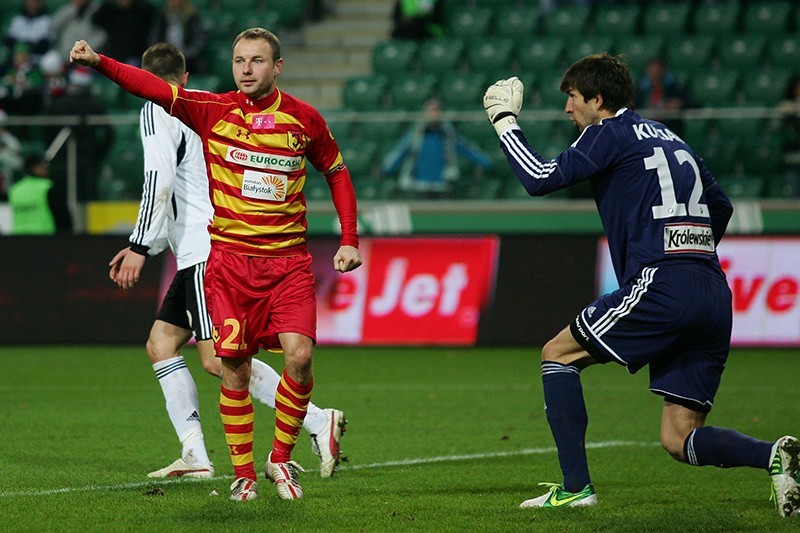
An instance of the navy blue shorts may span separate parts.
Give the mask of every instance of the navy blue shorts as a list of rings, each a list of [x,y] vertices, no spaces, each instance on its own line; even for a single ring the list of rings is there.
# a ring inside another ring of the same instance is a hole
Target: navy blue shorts
[[[668,400],[699,412],[710,411],[729,352],[732,323],[732,304],[731,293],[723,274],[712,267],[675,261],[645,268],[627,285],[598,299],[582,310],[570,327],[573,336],[599,363],[616,362],[625,366],[630,373],[634,373],[649,364],[651,391],[664,396]]]
[[[213,330],[207,308],[204,289],[205,262],[177,271],[157,314],[156,318],[180,328],[192,331],[194,336],[197,341],[212,339]]]

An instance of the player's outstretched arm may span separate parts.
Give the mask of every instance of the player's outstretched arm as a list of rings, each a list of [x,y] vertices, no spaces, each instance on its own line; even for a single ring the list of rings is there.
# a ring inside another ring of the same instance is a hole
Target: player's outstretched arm
[[[85,40],[80,40],[75,42],[69,56],[70,63],[75,63],[86,66],[93,67],[97,66],[100,61],[99,55],[93,50]]]
[[[343,245],[338,250],[334,257],[334,269],[340,272],[347,272],[355,269],[362,264],[362,260],[359,249],[353,246]]]

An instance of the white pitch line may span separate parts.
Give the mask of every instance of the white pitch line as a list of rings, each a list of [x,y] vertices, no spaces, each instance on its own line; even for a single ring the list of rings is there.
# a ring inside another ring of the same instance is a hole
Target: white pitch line
[[[486,459],[530,455],[538,455],[558,452],[554,446],[545,448],[531,448],[505,452],[495,452],[472,454],[441,456],[364,464],[344,465],[339,467],[339,471],[344,471],[405,466],[412,466],[436,463]],[[111,485],[92,485],[81,487],[67,487],[56,489],[0,492],[0,498],[28,496],[37,496],[83,492],[104,492],[114,490],[125,490],[139,487],[165,485],[179,483],[209,481],[225,479],[233,479],[232,474],[208,479],[186,478],[162,479]],[[608,441],[586,444],[586,449],[598,449],[635,446],[644,447],[661,446],[656,442],[626,441]]]

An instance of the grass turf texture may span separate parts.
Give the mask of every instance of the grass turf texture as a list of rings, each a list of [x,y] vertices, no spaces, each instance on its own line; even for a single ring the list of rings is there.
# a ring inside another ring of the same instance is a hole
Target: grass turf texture
[[[543,410],[537,350],[529,349],[318,348],[315,358],[315,404],[343,409],[350,421],[342,446],[348,460],[333,479],[320,480],[307,433],[302,432],[294,458],[309,470],[301,479],[307,498],[293,502],[281,501],[261,472],[272,438],[273,411],[257,403],[255,452],[260,498],[252,503],[228,501],[232,472],[217,411],[219,381],[203,373],[193,348],[184,354],[199,387],[205,436],[218,478],[205,481],[150,481],[145,475],[179,457],[180,448],[163,407],[161,392],[142,347],[0,347],[5,369],[0,388],[0,531],[235,531],[239,530],[334,531],[432,530],[441,531],[798,531],[800,520],[780,518],[769,499],[769,478],[763,470],[698,468],[672,462],[658,444],[661,400],[647,391],[646,371],[632,377],[616,365],[595,366],[582,374],[589,414],[588,455],[601,505],[592,509],[518,510],[520,501],[543,493],[538,481],[561,481],[557,459]],[[799,353],[787,350],[750,350],[733,352],[709,424],[731,427],[767,440],[800,431],[800,391],[796,381]],[[260,354],[268,363],[281,367],[280,356]]]

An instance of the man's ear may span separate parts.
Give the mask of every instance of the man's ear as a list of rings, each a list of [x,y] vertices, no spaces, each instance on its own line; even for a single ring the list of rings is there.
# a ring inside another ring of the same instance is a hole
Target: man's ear
[[[604,100],[602,94],[598,93],[595,97],[595,98],[597,102],[597,108],[598,110],[603,108]]]

